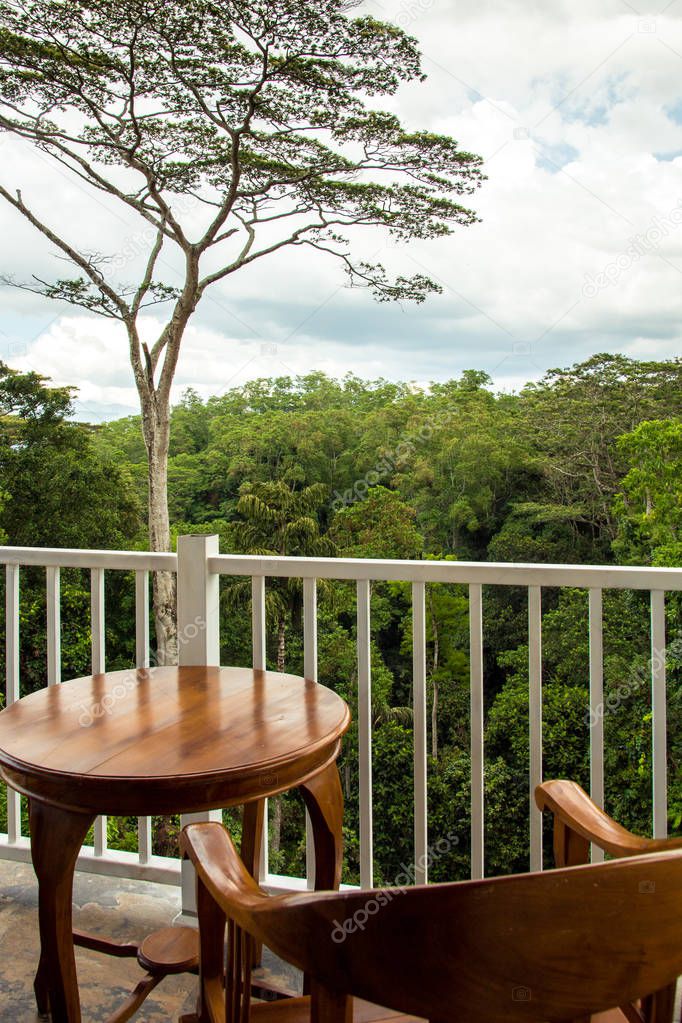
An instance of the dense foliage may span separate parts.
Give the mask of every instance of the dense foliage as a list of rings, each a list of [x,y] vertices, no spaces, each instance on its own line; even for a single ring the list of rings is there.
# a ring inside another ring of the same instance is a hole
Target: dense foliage
[[[570,369],[554,371],[517,394],[494,394],[485,375],[471,371],[427,390],[389,381],[332,380],[320,374],[252,382],[204,401],[189,391],[172,413],[170,495],[173,532],[218,532],[225,552],[505,561],[679,565],[682,546],[682,360],[643,363],[604,354]],[[133,510],[145,504],[145,453],[138,416],[119,420],[93,432],[63,420],[69,401],[37,380],[5,374],[0,427],[3,503],[0,522],[9,542],[144,546],[147,538]],[[487,871],[525,870],[528,862],[528,669],[526,593],[508,588],[484,588],[486,735]],[[454,833],[457,840],[432,864],[433,879],[460,878],[468,873],[470,811],[468,601],[462,586],[427,586],[429,737],[429,828],[432,842]],[[374,793],[376,877],[389,883],[412,859],[412,750],[411,616],[409,588],[384,582],[372,589]],[[647,833],[652,818],[648,611],[646,594],[610,590],[604,593],[607,808],[630,826]],[[546,775],[569,775],[587,784],[589,750],[587,593],[546,590],[543,597],[544,768]],[[356,707],[355,589],[347,583],[320,587],[319,677]],[[674,829],[682,822],[682,787],[676,767],[682,748],[680,600],[668,596],[670,823]],[[296,587],[273,582],[268,595],[269,664],[302,671],[301,595]],[[296,796],[273,801],[270,848],[273,868],[292,875],[303,871],[303,810]],[[249,597],[239,580],[225,580],[223,585],[222,662],[250,663]],[[357,730],[353,725],[340,764],[346,796],[346,879],[358,878]],[[22,615],[24,685],[39,685],[45,659],[41,632],[44,591],[36,579]],[[120,589],[107,636],[111,663],[129,663],[132,610],[129,582],[110,581]],[[86,588],[76,579],[68,596],[82,616],[64,636],[64,662],[75,672],[87,658]],[[56,493],[44,507],[28,481],[34,472],[52,472]],[[89,492],[58,519],[51,502],[81,486]],[[172,847],[177,821],[163,821],[156,832],[159,851]],[[112,843],[133,843],[133,822],[113,822]],[[11,404],[7,394],[23,386],[34,397]],[[69,475],[70,452],[78,449],[77,475]],[[85,501],[102,502],[81,516]],[[27,521],[15,509],[25,500]]]

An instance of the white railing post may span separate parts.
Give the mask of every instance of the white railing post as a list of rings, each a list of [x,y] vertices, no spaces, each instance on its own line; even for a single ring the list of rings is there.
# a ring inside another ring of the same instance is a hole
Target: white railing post
[[[265,577],[256,575],[252,580],[252,667],[256,670],[266,671],[266,643],[266,616],[265,593]]]
[[[667,838],[667,740],[666,647],[665,592],[658,590],[652,590],[650,598],[651,636],[652,731],[653,789],[653,837],[658,839]]]
[[[304,578],[303,583],[304,656],[304,678],[317,683],[318,679],[317,615],[317,583],[315,578]],[[305,812],[306,826],[306,876],[308,889],[313,889],[315,884],[315,863],[314,836],[311,819],[307,808]]]
[[[265,576],[252,576],[251,582],[252,602],[252,666],[254,670],[267,671],[267,637]],[[269,806],[266,798],[264,804],[263,827],[261,841],[260,860],[258,866],[259,880],[264,880],[269,872]]]
[[[529,758],[530,762],[529,779],[530,825],[530,871],[541,871],[543,864],[543,819],[542,814],[535,804],[534,794],[536,786],[542,782],[542,754],[543,750],[542,727],[542,593],[540,585],[533,585],[528,588],[529,641]]]
[[[100,674],[105,672],[106,668],[105,645],[105,583],[104,568],[92,568],[91,573],[91,661],[93,674]]]
[[[177,612],[178,662],[180,666],[203,665],[217,666],[220,662],[219,622],[219,576],[209,571],[207,559],[220,553],[218,535],[188,535],[177,538]],[[182,861],[182,915],[196,916],[195,875],[190,863]],[[199,821],[222,820],[222,811],[218,809],[205,813],[183,815],[181,819],[182,826]]]
[[[590,796],[600,807],[604,808],[604,706],[603,669],[603,597],[601,589],[593,587],[589,589],[589,637],[590,743]],[[604,862],[604,852],[596,846],[592,844],[591,855],[592,862]]]
[[[426,714],[426,627],[425,582],[414,582],[412,588],[413,628],[413,705],[414,779],[414,858],[415,884],[426,884],[428,880],[428,807],[427,784],[427,754],[426,747],[427,737]]]
[[[208,571],[208,558],[219,553],[219,543],[217,535],[189,535],[178,537],[177,597],[178,664],[186,666],[193,665],[218,665],[220,660],[219,625],[219,576]]]
[[[20,570],[18,565],[6,565],[6,626],[5,639],[6,671],[6,707],[12,704],[20,698],[19,598],[20,588]],[[10,845],[17,844],[21,836],[21,807],[19,794],[7,785],[7,801],[8,841]]]
[[[105,673],[106,668],[105,648],[106,644],[105,621],[105,577],[103,568],[91,568],[91,663],[93,675]],[[103,816],[98,816],[94,824],[94,853],[96,857],[102,857],[106,853],[108,842],[107,818]]]
[[[135,594],[136,668],[147,668],[150,664],[149,641],[149,574],[148,570],[136,570],[135,575]]]
[[[485,796],[484,783],[484,709],[482,588],[481,584],[471,584],[469,588],[470,679],[470,719],[471,794],[471,879],[482,879],[485,871],[484,836],[484,800]]]
[[[61,626],[60,603],[60,568],[48,567],[46,571],[46,616],[47,638],[47,677],[48,685],[58,684],[61,680]]]
[[[357,591],[357,648],[358,670],[358,744],[359,766],[359,801],[360,885],[364,890],[373,887],[373,797],[372,774],[372,727],[371,704],[371,588],[368,580],[358,580],[356,585]]]
[[[145,570],[135,570],[135,642],[136,658],[135,662],[137,668],[148,668],[150,664],[149,637],[149,572]],[[138,818],[138,854],[140,863],[145,866],[151,862],[153,851],[152,820],[150,816]]]

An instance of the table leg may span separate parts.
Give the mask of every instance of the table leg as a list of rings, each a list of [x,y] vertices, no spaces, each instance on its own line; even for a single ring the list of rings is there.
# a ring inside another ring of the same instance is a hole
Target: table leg
[[[255,880],[259,881],[260,860],[262,847],[265,807],[265,800],[259,800],[243,805],[242,838],[240,855],[247,869]],[[261,965],[262,957],[262,943],[254,941],[252,945],[252,965],[255,969]]]
[[[80,1023],[81,1016],[76,974],[72,927],[72,908],[73,876],[79,851],[94,818],[90,815],[78,814],[45,804],[33,799],[30,803],[30,825],[32,858],[39,885],[39,923],[41,946],[40,960],[34,986],[39,1014],[51,1013],[52,1023]]]
[[[242,861],[253,878],[259,881],[259,872],[263,833],[265,800],[259,800],[243,805],[242,839],[240,853]]]
[[[336,763],[332,763],[320,773],[309,780],[301,786],[301,793],[310,815],[314,836],[315,858],[315,890],[338,890],[341,880],[343,853],[342,826],[343,818],[343,795],[338,770]]]

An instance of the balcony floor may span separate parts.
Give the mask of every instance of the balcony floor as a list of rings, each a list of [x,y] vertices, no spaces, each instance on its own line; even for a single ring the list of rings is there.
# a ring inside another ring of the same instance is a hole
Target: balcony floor
[[[37,889],[35,876],[30,865],[0,860],[0,1023],[35,1023],[39,1020],[33,998],[32,983],[38,959]],[[76,873],[74,889],[74,927],[119,940],[140,940],[151,931],[170,924],[180,909],[179,891],[170,886],[112,878],[86,873]],[[143,975],[135,960],[117,959],[80,949],[76,953],[84,1023],[104,1021]],[[134,1018],[137,1023],[169,1023],[195,1007],[197,978],[185,975],[166,978],[152,993]],[[286,968],[273,959],[266,960],[268,978],[273,979]]]

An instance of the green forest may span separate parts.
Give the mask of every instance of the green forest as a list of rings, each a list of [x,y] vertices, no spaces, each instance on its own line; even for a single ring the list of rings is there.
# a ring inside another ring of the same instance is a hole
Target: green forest
[[[169,495],[173,533],[218,533],[223,553],[523,562],[676,566],[682,565],[682,359],[658,362],[599,354],[580,364],[551,372],[515,393],[496,393],[487,374],[469,369],[456,379],[426,387],[348,376],[339,381],[319,374],[255,380],[205,400],[188,390],[172,411]],[[21,374],[0,364],[0,542],[13,545],[146,549],[146,457],[139,416],[90,426],[72,420],[74,393],[34,374]],[[484,587],[486,873],[499,874],[528,868],[528,670],[526,590]],[[470,814],[468,604],[466,588],[436,584],[427,586],[429,841],[453,834],[458,838],[432,865],[431,880],[461,879],[469,874]],[[379,582],[372,587],[373,758],[375,878],[388,885],[413,857],[411,619],[409,586]],[[608,590],[604,592],[606,809],[629,827],[650,834],[651,778],[648,593]],[[589,745],[587,592],[543,590],[544,776],[571,776],[587,787]],[[355,586],[333,581],[319,590],[319,679],[356,707]],[[668,595],[669,828],[682,825],[682,740],[680,596]],[[269,667],[302,673],[301,589],[283,580],[270,580],[267,599]],[[62,573],[62,676],[67,679],[90,671],[89,580],[75,569]],[[21,694],[45,685],[45,582],[42,570],[22,571]],[[305,870],[303,807],[295,793],[270,802],[270,870],[299,877]],[[107,573],[107,667],[128,667],[134,663],[134,579],[121,573]],[[250,594],[237,578],[221,581],[221,656],[223,664],[250,664]],[[346,800],[344,881],[359,878],[357,732],[352,725],[339,762]],[[109,844],[122,849],[136,848],[135,820],[110,819]],[[155,852],[175,854],[178,820],[155,821]],[[238,836],[240,819],[232,812],[227,821]]]

